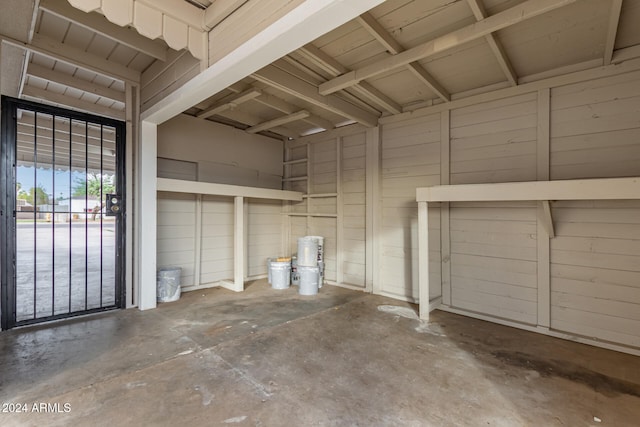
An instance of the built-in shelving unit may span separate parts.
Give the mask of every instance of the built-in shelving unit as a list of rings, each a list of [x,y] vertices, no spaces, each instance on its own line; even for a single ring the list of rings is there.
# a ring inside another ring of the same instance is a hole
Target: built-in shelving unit
[[[245,235],[246,231],[245,198],[278,200],[287,201],[302,201],[304,195],[300,192],[241,186],[171,179],[157,178],[157,190],[167,192],[234,197],[234,281],[222,281],[220,285],[233,291],[239,292],[244,290],[246,251]]]
[[[429,234],[428,211],[429,203],[452,202],[530,201],[538,201],[542,206],[539,210],[544,228],[550,238],[554,236],[553,221],[549,201],[572,200],[629,200],[640,199],[640,177],[625,178],[539,181],[485,184],[445,185],[416,188],[416,199],[418,206],[418,267],[420,306],[420,319],[428,320],[430,311],[438,307],[440,300],[429,302],[429,263],[425,261],[429,253]],[[547,296],[550,289],[546,289]]]

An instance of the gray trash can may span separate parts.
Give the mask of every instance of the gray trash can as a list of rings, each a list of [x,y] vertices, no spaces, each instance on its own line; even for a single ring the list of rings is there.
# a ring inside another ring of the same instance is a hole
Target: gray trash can
[[[180,298],[181,290],[180,284],[181,278],[181,267],[168,267],[164,268],[160,268],[157,272],[157,302],[170,302],[178,300]]]

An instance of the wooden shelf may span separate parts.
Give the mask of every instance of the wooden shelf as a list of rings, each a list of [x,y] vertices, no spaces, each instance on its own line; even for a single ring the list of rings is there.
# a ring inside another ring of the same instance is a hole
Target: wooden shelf
[[[162,178],[157,178],[157,191],[175,192],[180,193],[199,194],[254,198],[261,199],[302,201],[302,193],[298,192],[263,188],[211,183],[193,181]]]
[[[319,194],[303,194],[303,199],[318,198],[326,198],[337,197],[338,194],[336,193],[323,193]]]
[[[322,217],[333,218],[337,218],[338,216],[337,214],[321,213],[286,213],[284,214],[289,216],[310,217]]]
[[[564,200],[611,200],[636,199],[640,198],[640,177],[626,178],[567,180],[521,182],[505,183],[454,185],[447,185],[418,188],[416,192],[416,201],[421,202],[489,201],[525,201]]]

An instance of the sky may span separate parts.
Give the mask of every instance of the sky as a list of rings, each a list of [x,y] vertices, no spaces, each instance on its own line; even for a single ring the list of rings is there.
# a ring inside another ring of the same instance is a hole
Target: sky
[[[37,186],[42,186],[50,197],[60,200],[68,199],[71,195],[75,186],[77,186],[77,180],[85,180],[85,172],[74,171],[70,173],[68,169],[61,169],[54,172],[52,168],[48,168],[40,167],[36,169],[32,166],[21,166],[17,166],[17,172],[16,181],[21,184],[22,190],[27,191],[31,188]]]

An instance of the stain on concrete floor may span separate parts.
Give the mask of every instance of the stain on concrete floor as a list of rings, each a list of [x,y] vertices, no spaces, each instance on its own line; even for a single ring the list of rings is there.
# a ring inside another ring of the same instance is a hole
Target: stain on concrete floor
[[[0,334],[0,397],[3,402],[40,402],[70,404],[71,412],[14,414],[0,413],[0,425],[107,425],[334,426],[403,426],[634,425],[640,417],[640,358],[437,311],[427,326],[438,334],[418,332],[419,319],[396,314],[415,311],[415,306],[385,298],[329,286],[323,288],[317,297],[299,297],[294,290],[274,291],[263,281],[256,281],[240,294],[218,289],[187,293],[178,302],[165,304],[151,311],[128,310],[11,331]],[[378,308],[384,305],[398,307],[390,312]]]

